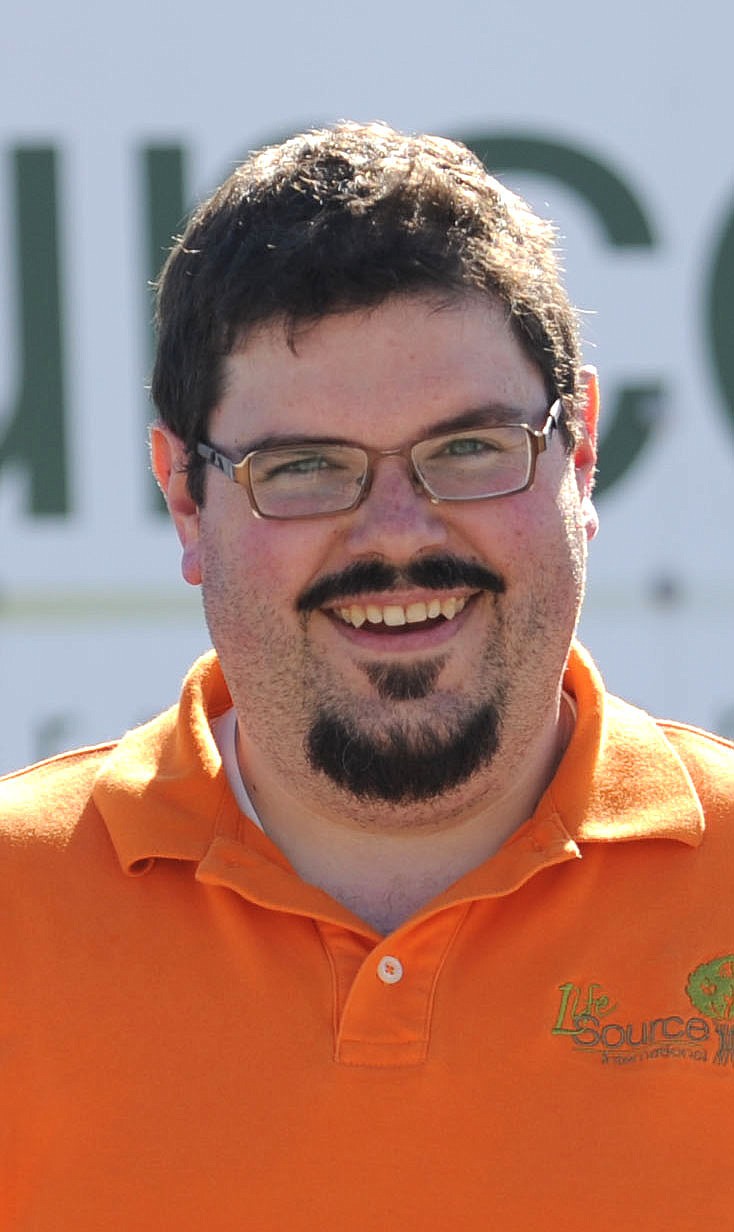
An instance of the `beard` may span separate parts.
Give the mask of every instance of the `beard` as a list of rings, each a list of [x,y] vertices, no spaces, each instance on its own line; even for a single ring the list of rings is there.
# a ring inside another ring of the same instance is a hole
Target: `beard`
[[[501,706],[485,700],[470,710],[445,716],[424,713],[421,719],[399,716],[394,705],[384,708],[385,723],[350,711],[333,696],[321,699],[303,742],[309,766],[355,798],[391,804],[427,802],[464,783],[493,759],[499,745]],[[431,660],[410,664],[365,663],[361,665],[380,702],[399,704],[425,700],[434,693],[446,656],[437,656]],[[343,574],[327,577],[300,597],[299,610],[309,612],[330,598],[398,585],[398,570],[381,562],[358,562]],[[435,587],[468,584],[499,594],[504,592],[504,581],[485,568],[447,557],[421,559],[405,571],[410,582]]]
[[[307,758],[312,769],[325,775],[337,786],[359,799],[392,804],[427,802],[465,783],[473,774],[491,761],[499,746],[500,716],[497,705],[485,703],[450,726],[440,727],[426,719],[410,728],[395,721],[378,734],[360,729],[353,718],[333,709],[321,708],[307,734],[305,744]]]

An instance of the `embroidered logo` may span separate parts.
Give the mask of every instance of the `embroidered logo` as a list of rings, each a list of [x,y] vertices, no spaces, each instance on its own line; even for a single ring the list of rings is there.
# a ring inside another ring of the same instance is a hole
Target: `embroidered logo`
[[[560,999],[551,1032],[556,1036],[566,1037],[577,1050],[596,1054],[604,1064],[625,1065],[638,1062],[670,1058],[734,1066],[734,954],[705,961],[689,974],[685,990],[695,1014],[668,1013],[644,1020],[631,1020],[620,1010],[617,1002],[600,982],[581,984],[568,982],[559,986]]]
[[[692,1004],[707,1018],[712,1020],[719,1039],[719,1047],[714,1059],[715,1064],[734,1064],[734,954],[701,964],[689,976],[686,992]]]

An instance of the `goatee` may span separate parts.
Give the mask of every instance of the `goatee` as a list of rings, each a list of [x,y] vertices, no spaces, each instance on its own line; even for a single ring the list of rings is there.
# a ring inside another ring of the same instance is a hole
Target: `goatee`
[[[498,708],[488,702],[468,716],[454,730],[448,732],[426,722],[417,730],[408,731],[398,723],[388,727],[379,738],[359,730],[352,720],[327,710],[319,713],[306,738],[306,752],[310,765],[356,798],[395,804],[429,801],[466,782],[473,774],[491,761],[498,749],[500,724]]]

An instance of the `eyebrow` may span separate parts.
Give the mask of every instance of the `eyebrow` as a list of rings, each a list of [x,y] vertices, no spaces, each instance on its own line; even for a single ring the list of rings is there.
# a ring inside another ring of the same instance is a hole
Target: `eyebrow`
[[[501,404],[491,404],[474,408],[442,420],[433,425],[428,435],[430,436],[477,427],[496,426],[527,423],[535,418],[534,413]]]
[[[487,426],[527,423],[535,418],[535,414],[501,404],[493,404],[472,408],[441,420],[425,428],[417,439],[422,440],[452,432]],[[243,457],[257,450],[285,447],[309,446],[316,444],[341,445],[363,447],[362,443],[346,437],[320,434],[316,435],[288,433],[269,433],[256,438],[245,445],[235,445],[236,452]]]

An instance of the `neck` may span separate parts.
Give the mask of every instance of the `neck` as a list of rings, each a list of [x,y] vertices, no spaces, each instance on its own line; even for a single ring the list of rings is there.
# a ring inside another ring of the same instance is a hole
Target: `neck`
[[[320,887],[382,934],[390,931],[468,872],[490,858],[531,815],[554,773],[573,730],[573,716],[568,702],[559,702],[550,721],[514,761],[499,753],[491,766],[470,784],[428,804],[395,806],[357,800],[336,788],[324,790],[323,775],[304,782],[300,775],[286,781],[276,774],[244,734],[238,722],[237,753],[240,772],[264,830],[304,880]]]

